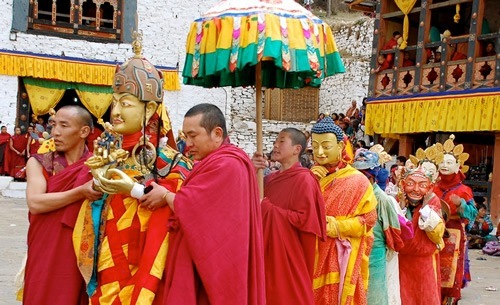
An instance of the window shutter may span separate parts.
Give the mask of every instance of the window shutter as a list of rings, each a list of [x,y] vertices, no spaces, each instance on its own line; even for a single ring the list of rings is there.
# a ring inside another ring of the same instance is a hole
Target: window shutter
[[[29,0],[13,0],[12,19],[12,24],[11,31],[16,32],[26,32],[28,27],[29,4]]]
[[[133,41],[132,34],[134,30],[138,30],[136,28],[137,5],[137,0],[123,0],[123,12],[122,17],[123,15],[122,36],[122,41],[125,43],[130,43]]]

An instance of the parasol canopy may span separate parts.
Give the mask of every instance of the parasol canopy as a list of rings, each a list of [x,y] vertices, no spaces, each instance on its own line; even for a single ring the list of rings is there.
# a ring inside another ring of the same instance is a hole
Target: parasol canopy
[[[292,0],[224,0],[217,4],[192,23],[187,40],[186,58],[183,74],[185,84],[208,87],[261,85],[270,88],[300,88],[306,86],[320,86],[322,78],[346,71],[345,70],[330,27],[320,19],[299,4]],[[261,62],[261,84],[256,84],[256,66]]]

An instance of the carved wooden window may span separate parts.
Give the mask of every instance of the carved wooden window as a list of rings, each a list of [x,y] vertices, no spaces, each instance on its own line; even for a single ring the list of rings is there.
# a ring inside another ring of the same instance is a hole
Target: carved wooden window
[[[264,118],[272,120],[285,121],[302,122],[307,123],[317,119],[319,107],[319,88],[306,87],[299,89],[267,89],[265,93],[265,113]]]
[[[28,24],[29,29],[36,31],[40,31],[47,35],[50,32],[60,36],[71,36],[71,38],[80,37],[113,40],[121,40],[121,34],[122,20],[121,16],[122,0],[30,0]]]

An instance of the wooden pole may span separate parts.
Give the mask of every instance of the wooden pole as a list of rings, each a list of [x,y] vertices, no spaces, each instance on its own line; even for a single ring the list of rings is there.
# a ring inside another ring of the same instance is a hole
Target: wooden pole
[[[255,79],[256,101],[256,126],[257,136],[256,134],[257,140],[257,153],[263,156],[263,141],[262,118],[262,68],[260,60],[256,65],[255,74]],[[264,194],[263,169],[259,169],[257,172],[257,177],[260,195],[261,200]]]

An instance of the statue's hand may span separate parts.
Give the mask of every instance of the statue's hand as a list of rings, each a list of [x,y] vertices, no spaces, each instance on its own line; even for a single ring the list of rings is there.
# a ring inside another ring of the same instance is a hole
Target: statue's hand
[[[317,177],[318,181],[319,180],[323,178],[328,174],[328,170],[323,166],[320,165],[316,165],[311,168],[312,173]]]
[[[132,189],[134,185],[135,181],[130,177],[122,171],[118,169],[108,169],[103,175],[101,172],[95,171],[98,176],[94,178],[97,180],[97,188],[101,191],[108,194],[121,194],[130,195]]]

